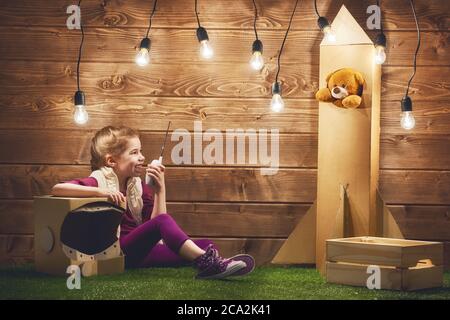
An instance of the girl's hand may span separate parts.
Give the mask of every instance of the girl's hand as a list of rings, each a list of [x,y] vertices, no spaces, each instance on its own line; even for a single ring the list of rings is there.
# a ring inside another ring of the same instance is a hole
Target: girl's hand
[[[150,164],[149,164],[146,170],[146,174],[148,175],[155,181],[154,188],[155,193],[158,194],[161,192],[165,192],[165,181],[164,177],[165,167],[161,164],[157,164],[159,163],[155,160]]]
[[[100,189],[100,196],[103,196],[108,198],[108,202],[109,201],[119,206],[121,206],[121,204],[126,204],[126,197],[119,191],[111,191],[107,189]]]

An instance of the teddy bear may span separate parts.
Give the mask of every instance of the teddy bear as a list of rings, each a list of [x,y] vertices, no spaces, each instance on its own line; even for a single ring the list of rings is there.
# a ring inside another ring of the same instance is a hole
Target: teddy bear
[[[331,102],[338,107],[347,108],[355,108],[359,107],[362,101],[362,96],[363,86],[365,81],[361,73],[351,68],[342,68],[331,73],[326,77],[327,87],[318,90],[315,96],[318,101]]]

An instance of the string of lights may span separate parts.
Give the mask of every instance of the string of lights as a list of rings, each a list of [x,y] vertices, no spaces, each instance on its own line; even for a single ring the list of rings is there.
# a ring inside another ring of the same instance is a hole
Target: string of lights
[[[290,18],[288,26],[278,55],[277,64],[277,71],[275,81],[272,86],[272,97],[270,105],[272,111],[277,112],[281,112],[284,108],[284,102],[281,96],[282,88],[281,84],[278,80],[278,76],[280,71],[281,65],[281,58],[285,43],[291,26],[293,17],[294,17],[295,13],[299,0],[296,0],[295,5]]]
[[[332,43],[336,41],[336,37],[326,17],[320,16],[320,15],[317,8],[317,2],[318,1],[314,0],[314,5],[315,11],[318,17],[318,18],[317,22],[320,29],[324,34],[327,41]]]
[[[154,0],[153,8],[149,19],[149,25],[147,29],[146,35],[141,41],[138,53],[137,54],[135,60],[138,65],[142,67],[147,66],[150,62],[150,53],[151,41],[149,37],[149,33],[151,28],[152,23],[152,19],[156,10],[157,2],[157,0]]]
[[[74,97],[74,103],[75,107],[74,118],[75,123],[82,125],[88,122],[88,114],[86,110],[85,103],[85,96],[84,92],[80,88],[80,70],[81,58],[84,41],[84,32],[83,25],[81,19],[81,0],[79,0],[78,5],[79,10],[80,14],[80,20],[81,40],[78,53],[77,68],[77,90]]]
[[[411,83],[416,73],[417,65],[417,57],[420,47],[421,38],[419,25],[413,0],[409,0],[412,9],[417,31],[417,46],[414,55],[413,68],[413,72],[408,81],[405,95],[401,101],[401,109],[402,113],[401,126],[405,129],[409,130],[415,127],[415,120],[412,113],[412,101],[409,95],[409,91]],[[80,12],[80,23],[81,39],[78,52],[77,67],[77,90],[74,96],[74,103],[75,107],[74,120],[77,124],[85,124],[88,120],[88,114],[86,110],[86,101],[84,92],[80,89],[80,68],[85,35]],[[282,90],[282,85],[278,78],[281,70],[281,60],[284,48],[292,23],[299,1],[300,0],[296,0],[277,58],[277,70],[274,83],[272,85],[272,97],[270,105],[272,111],[279,112],[284,109],[284,102],[281,96]],[[261,70],[264,65],[263,50],[263,43],[259,38],[256,25],[258,17],[258,8],[255,0],[252,0],[254,11],[253,30],[254,28],[255,39],[252,45],[252,56],[250,60],[251,67],[255,70]],[[149,35],[152,25],[152,20],[155,14],[157,6],[157,0],[154,0],[147,30],[145,36],[141,41],[139,51],[136,56],[136,63],[140,66],[148,65],[150,61],[150,50],[151,42]],[[198,0],[194,0],[196,20],[198,25],[196,32],[198,40],[200,44],[200,53],[202,58],[209,59],[213,56],[213,50],[210,45],[207,31],[200,23],[198,8]],[[383,25],[382,21],[380,21],[380,31],[375,40],[375,63],[380,64],[384,63],[386,56],[385,52],[386,46],[386,37],[384,33]],[[320,15],[317,6],[317,0],[314,0],[314,10],[318,17],[318,24],[320,28],[324,33],[327,40],[331,42],[337,40],[327,19]],[[375,1],[380,11],[380,20],[381,20],[381,0]],[[79,0],[78,7],[81,13],[81,0]]]
[[[380,32],[376,37],[374,45],[375,47],[375,54],[374,59],[376,64],[382,64],[384,63],[386,59],[386,55],[385,51],[387,42],[386,41],[386,37],[383,31],[383,28],[381,10],[380,2],[381,1],[377,0],[377,5],[380,11]]]
[[[200,45],[200,54],[202,58],[206,59],[210,59],[214,56],[214,52],[209,42],[209,37],[207,32],[205,28],[201,26],[198,14],[197,5],[197,0],[195,0],[195,12],[198,25],[198,27],[196,32],[198,41],[199,41]]]
[[[254,23],[254,28],[255,38],[256,38],[252,45],[252,56],[250,62],[250,64],[253,69],[258,71],[262,69],[264,65],[264,60],[262,55],[263,53],[263,44],[261,40],[259,40],[256,27],[256,23],[258,15],[258,12],[255,0],[252,0],[255,12]]]
[[[405,95],[401,101],[401,107],[402,115],[400,123],[401,123],[401,127],[407,130],[412,130],[415,126],[415,120],[412,111],[412,101],[409,95],[409,91],[410,85],[416,73],[417,63],[416,63],[419,50],[420,49],[421,39],[420,29],[417,17],[413,0],[410,0],[410,3],[412,10],[416,26],[417,36],[417,46],[414,54],[413,67],[413,72],[408,82]]]

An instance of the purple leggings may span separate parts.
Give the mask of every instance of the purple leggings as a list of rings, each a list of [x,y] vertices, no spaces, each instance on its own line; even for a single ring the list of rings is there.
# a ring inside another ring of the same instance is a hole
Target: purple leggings
[[[184,233],[169,214],[163,213],[152,219],[145,222],[129,233],[120,237],[120,244],[125,256],[126,268],[163,266],[170,267],[174,267],[186,265],[191,263],[178,255],[180,248],[189,237]],[[211,240],[205,239],[193,240],[199,247],[205,250],[209,244],[213,244]],[[164,244],[157,243],[163,238]]]

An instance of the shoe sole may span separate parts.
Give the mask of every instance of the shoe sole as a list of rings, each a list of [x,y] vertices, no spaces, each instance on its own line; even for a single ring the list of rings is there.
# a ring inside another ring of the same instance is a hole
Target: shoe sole
[[[224,278],[228,276],[233,275],[240,270],[246,268],[246,266],[244,266],[236,264],[237,265],[235,265],[223,272],[219,274],[215,274],[210,276],[196,276],[196,279],[219,279]]]
[[[242,261],[246,264],[245,268],[240,269],[231,275],[232,276],[240,276],[245,275],[250,273],[254,270],[255,266],[255,262],[254,258],[250,255],[246,254],[239,254],[229,258],[230,259],[236,261]]]

